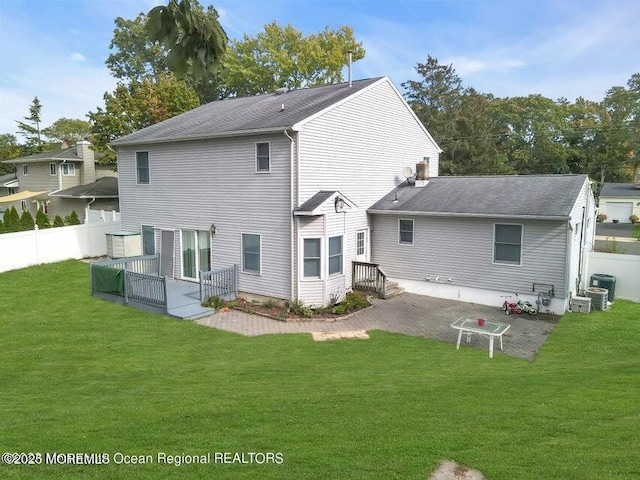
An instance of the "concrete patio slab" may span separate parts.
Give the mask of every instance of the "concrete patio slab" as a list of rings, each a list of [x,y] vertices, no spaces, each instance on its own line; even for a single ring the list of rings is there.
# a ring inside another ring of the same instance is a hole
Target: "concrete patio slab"
[[[523,315],[505,315],[501,308],[474,304],[405,293],[387,300],[373,299],[374,307],[359,312],[347,319],[335,322],[313,321],[295,323],[283,322],[234,310],[218,313],[195,320],[199,324],[248,336],[289,333],[340,332],[381,330],[401,334],[429,338],[453,344],[453,349],[457,340],[457,331],[450,327],[451,323],[461,317],[492,319],[512,324],[503,337],[504,351],[496,350],[498,356],[500,353],[529,360],[533,360],[560,317],[554,315],[540,314],[535,316]],[[470,343],[464,343],[461,348],[479,348],[488,352],[488,339],[474,334]]]

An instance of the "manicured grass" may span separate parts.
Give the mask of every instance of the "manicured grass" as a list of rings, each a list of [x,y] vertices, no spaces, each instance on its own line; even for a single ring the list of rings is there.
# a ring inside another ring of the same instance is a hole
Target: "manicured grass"
[[[635,224],[632,231],[632,237],[634,237],[640,239],[640,224]]]
[[[158,478],[353,479],[423,479],[444,458],[484,471],[489,479],[632,479],[640,475],[637,453],[640,449],[640,305],[618,300],[609,312],[564,315],[534,363],[497,354],[491,361],[484,350],[467,348],[456,351],[455,345],[374,331],[369,339],[315,343],[309,335],[277,335],[249,338],[138,311],[89,297],[87,264],[66,262],[0,274],[0,452],[109,453],[109,465],[0,465],[0,478],[111,478],[154,479]],[[209,452],[281,452],[283,464],[168,465],[157,462],[157,453],[197,455]],[[114,454],[152,455],[154,463],[141,465],[114,464]]]

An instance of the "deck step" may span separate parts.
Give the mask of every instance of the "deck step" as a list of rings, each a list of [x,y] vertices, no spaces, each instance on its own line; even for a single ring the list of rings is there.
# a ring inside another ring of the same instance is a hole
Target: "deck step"
[[[185,305],[169,309],[168,314],[171,316],[176,317],[187,320],[192,320],[196,319],[213,314],[215,311],[211,308],[203,307],[198,304],[194,304],[190,305]]]
[[[390,298],[401,294],[405,291],[403,288],[399,287],[397,283],[395,282],[389,282],[388,281],[387,286],[385,293],[385,298]]]

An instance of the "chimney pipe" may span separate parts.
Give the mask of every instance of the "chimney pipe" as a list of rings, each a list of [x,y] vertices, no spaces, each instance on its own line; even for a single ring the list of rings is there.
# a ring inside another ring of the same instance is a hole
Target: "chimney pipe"
[[[416,180],[415,187],[423,187],[427,185],[429,181],[429,157],[423,157],[423,161],[416,164]]]
[[[353,52],[352,51],[348,51],[348,83],[350,88],[352,85],[352,56]]]

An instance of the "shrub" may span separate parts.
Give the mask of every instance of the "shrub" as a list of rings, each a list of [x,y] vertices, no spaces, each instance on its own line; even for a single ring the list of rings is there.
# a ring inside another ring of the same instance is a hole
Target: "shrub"
[[[69,222],[68,220],[69,225],[80,225],[81,223],[77,214],[75,211],[74,209],[69,216]]]
[[[4,224],[2,220],[0,220],[0,234],[5,233],[4,226]]]
[[[273,299],[268,299],[262,303],[262,306],[269,309],[274,308],[277,306],[277,302]]]
[[[54,219],[53,226],[54,227],[63,227],[65,224],[62,218],[58,215],[56,215]]]
[[[639,222],[640,221],[640,217],[638,217],[638,216],[634,214],[630,216],[629,219],[632,223],[633,224],[635,224]]]
[[[4,220],[4,227],[6,233],[17,232],[21,230],[20,225],[20,218],[15,207],[11,207],[11,209],[5,211],[3,218]]]
[[[369,302],[366,298],[359,294],[352,291],[347,294],[345,298],[341,303],[337,305],[332,308],[332,312],[337,315],[343,315],[355,311],[360,310],[369,306]]]
[[[225,300],[217,296],[212,296],[207,299],[204,304],[205,306],[214,308],[215,310],[219,310],[223,308],[227,305]]]
[[[35,222],[37,226],[41,229],[44,229],[52,227],[51,226],[48,216],[41,210],[43,209],[38,209],[36,216]]]
[[[301,316],[306,318],[310,318],[313,316],[313,312],[310,307],[305,305],[302,301],[298,299],[294,299],[286,302],[285,307],[287,311],[292,313],[295,315]]]
[[[20,228],[22,231],[26,231],[33,230],[35,225],[34,220],[32,216],[27,209],[22,214],[21,218],[20,219]]]
[[[599,215],[598,213],[597,220],[599,222],[604,222],[608,218],[606,214],[602,213],[600,213]]]

